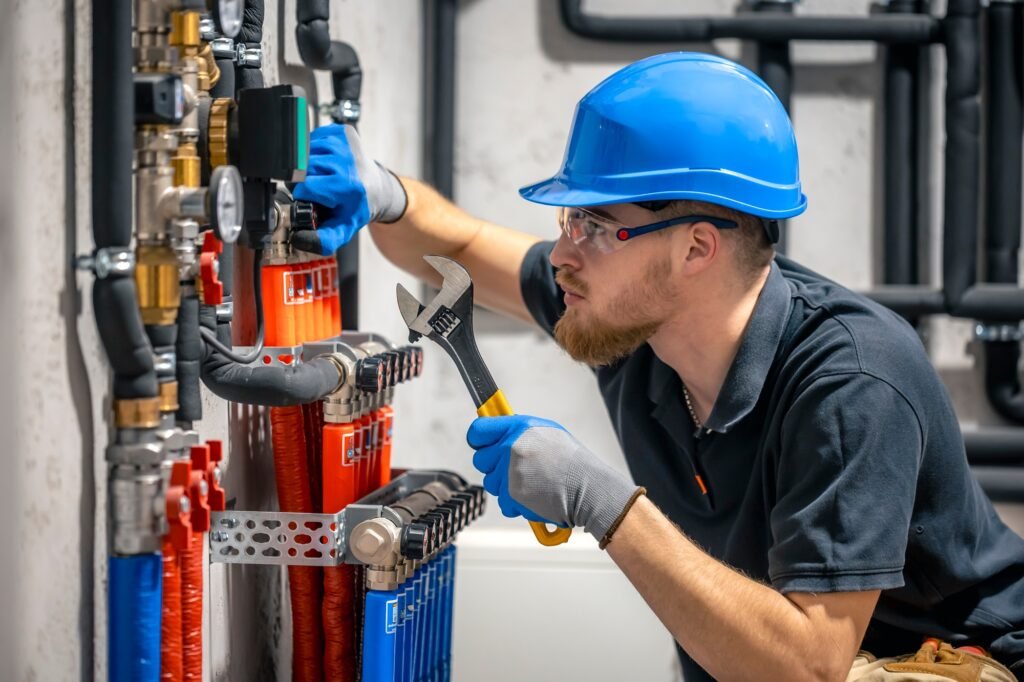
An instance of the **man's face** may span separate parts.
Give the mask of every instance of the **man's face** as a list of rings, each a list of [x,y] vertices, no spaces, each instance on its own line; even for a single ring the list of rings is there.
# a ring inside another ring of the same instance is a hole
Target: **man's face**
[[[671,235],[653,234],[631,240],[612,252],[602,253],[585,241],[576,246],[563,232],[551,256],[551,262],[557,269],[556,280],[565,293],[566,312],[555,326],[555,339],[575,359],[592,366],[606,365],[630,354],[648,340],[667,319],[680,294],[674,280],[671,253]],[[601,213],[625,226],[637,226],[658,220],[654,213],[631,204],[598,207]]]

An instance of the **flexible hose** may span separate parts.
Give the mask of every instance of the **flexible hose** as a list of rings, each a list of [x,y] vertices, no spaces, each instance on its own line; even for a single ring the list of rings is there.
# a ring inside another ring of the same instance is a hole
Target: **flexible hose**
[[[265,334],[265,326],[262,293],[261,268],[260,264],[262,253],[262,249],[255,249],[253,272],[253,281],[257,330],[257,338],[252,350],[247,355],[239,355],[219,340],[213,330],[205,327],[200,327],[199,331],[204,341],[215,349],[222,355],[233,362],[245,365],[256,361],[263,351]]]
[[[326,679],[347,682],[356,680],[357,639],[358,625],[362,621],[356,619],[355,609],[358,599],[357,583],[358,577],[355,567],[343,564],[324,569],[324,593],[322,611],[325,644],[324,663]],[[322,402],[309,406],[314,408],[315,430],[319,447],[320,466],[310,472],[321,472],[315,477],[322,491],[323,477],[332,474],[345,475],[345,467],[329,468],[329,472],[323,473],[323,442],[331,438],[331,432],[337,427],[323,422]],[[325,513],[333,513],[356,500],[357,494],[349,494],[346,500],[333,494],[324,509]]]
[[[161,654],[160,647],[161,621],[162,561],[159,553],[129,556],[111,556],[108,563],[109,597],[108,640],[109,682],[155,682],[159,679]]]
[[[354,566],[342,564],[338,566],[328,567],[324,570],[324,595],[322,609],[325,642],[324,667],[327,680],[342,682],[355,681],[356,659],[355,635],[357,627],[353,606],[356,601],[356,571]]]
[[[182,682],[183,676],[181,598],[181,583],[180,560],[175,547],[169,540],[164,539],[162,551],[162,575],[163,579],[161,637],[161,665],[160,678],[161,682]]]
[[[323,678],[323,637],[320,614],[322,583],[321,571],[317,567],[289,566],[288,570],[292,612],[293,642],[293,682],[320,682]],[[303,411],[300,406],[272,407],[270,413],[277,489],[280,509],[284,512],[311,513],[313,509],[306,458]]]
[[[181,617],[183,669],[183,681],[188,682],[203,682],[203,643],[202,634],[203,600],[203,547],[204,535],[198,532],[193,535],[190,549],[180,552],[181,574]]]

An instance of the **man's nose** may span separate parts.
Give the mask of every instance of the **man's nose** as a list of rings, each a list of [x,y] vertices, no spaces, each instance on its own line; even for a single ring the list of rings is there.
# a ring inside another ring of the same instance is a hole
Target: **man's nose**
[[[581,266],[579,249],[562,231],[549,257],[551,264],[558,269],[567,268],[571,270],[578,270]]]

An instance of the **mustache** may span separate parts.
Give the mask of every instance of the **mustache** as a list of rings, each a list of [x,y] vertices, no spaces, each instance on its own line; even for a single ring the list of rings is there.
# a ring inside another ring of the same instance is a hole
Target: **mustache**
[[[567,289],[585,296],[589,293],[587,284],[570,272],[563,269],[557,269],[555,275],[556,283],[564,289]]]

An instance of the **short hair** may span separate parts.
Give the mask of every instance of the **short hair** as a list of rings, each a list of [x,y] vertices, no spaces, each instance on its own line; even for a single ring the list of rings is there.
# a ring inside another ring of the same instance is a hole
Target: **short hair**
[[[636,202],[636,205],[653,212],[666,219],[686,215],[706,215],[731,220],[737,223],[738,228],[722,230],[724,234],[729,235],[736,240],[737,263],[742,273],[753,277],[771,263],[775,255],[774,245],[768,236],[769,225],[765,219],[717,204],[688,200],[657,200],[653,201]]]

